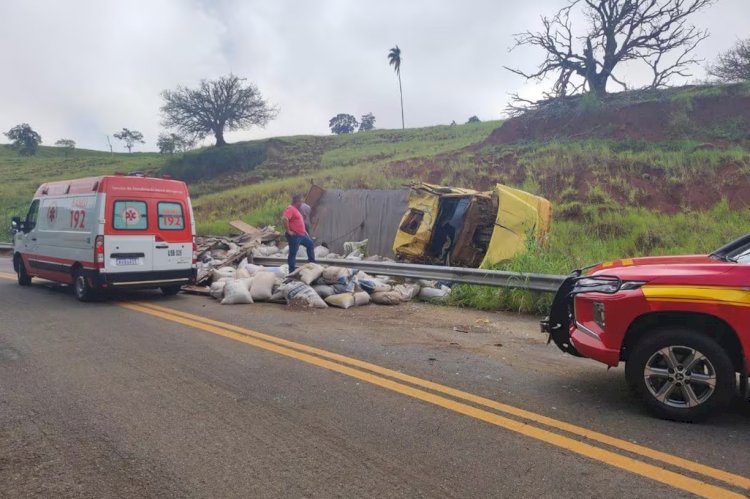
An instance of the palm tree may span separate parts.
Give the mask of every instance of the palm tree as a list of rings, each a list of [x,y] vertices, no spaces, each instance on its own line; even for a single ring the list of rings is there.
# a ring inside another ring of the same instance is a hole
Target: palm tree
[[[402,92],[402,88],[400,75],[401,55],[401,50],[397,45],[393,48],[391,48],[388,54],[389,65],[394,66],[394,71],[398,74],[400,97],[401,106],[402,122],[402,129],[404,129],[403,93]]]

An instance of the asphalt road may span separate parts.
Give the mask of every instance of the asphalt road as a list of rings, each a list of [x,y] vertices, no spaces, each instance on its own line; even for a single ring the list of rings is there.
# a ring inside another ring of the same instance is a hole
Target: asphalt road
[[[164,299],[158,292],[129,293],[103,303],[79,304],[64,287],[38,284],[22,289],[11,278],[8,260],[0,260],[0,497],[631,497],[744,496],[750,492],[750,410],[739,402],[729,411],[698,426],[651,419],[626,389],[621,368],[608,370],[595,362],[563,355],[538,332],[536,317],[459,310],[421,304],[341,310],[304,311],[266,304],[223,307],[208,298],[183,295]]]

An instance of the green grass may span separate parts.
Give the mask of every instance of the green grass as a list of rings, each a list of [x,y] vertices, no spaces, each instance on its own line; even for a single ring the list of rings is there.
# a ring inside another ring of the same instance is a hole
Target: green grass
[[[148,153],[121,154],[76,150],[66,159],[62,149],[43,147],[35,157],[21,157],[8,148],[0,147],[0,224],[7,227],[10,216],[23,213],[37,185],[44,181],[133,170],[166,171],[188,176],[199,234],[229,234],[229,221],[239,218],[253,225],[279,224],[279,216],[291,193],[305,193],[312,181],[326,188],[397,188],[419,181],[489,190],[494,183],[503,183],[545,196],[553,202],[553,222],[547,241],[542,247],[532,246],[527,253],[497,268],[521,272],[567,274],[570,270],[605,260],[655,254],[705,253],[748,231],[749,211],[743,194],[750,169],[750,132],[743,122],[726,121],[709,130],[696,130],[689,118],[695,99],[750,94],[750,84],[724,86],[690,87],[659,92],[637,92],[610,96],[605,102],[572,101],[550,112],[590,113],[615,109],[636,102],[668,100],[686,112],[673,114],[674,139],[657,142],[635,139],[604,139],[580,138],[540,142],[529,141],[503,145],[488,145],[483,141],[502,123],[496,122],[402,130],[379,130],[348,135],[282,137],[229,145],[226,150],[206,149],[168,158]],[[549,294],[458,285],[449,300],[455,305],[491,310],[499,309],[545,313],[552,298]]]
[[[11,216],[24,215],[36,189],[42,182],[106,174],[117,172],[144,171],[157,172],[163,164],[163,157],[153,153],[111,154],[99,151],[81,150],[74,150],[66,157],[64,150],[59,148],[41,146],[35,156],[20,156],[8,147],[0,144],[0,175],[3,180],[0,185],[0,240],[7,240],[9,236],[5,230],[9,225]]]
[[[518,272],[566,275],[574,269],[610,260],[631,257],[658,255],[707,254],[728,242],[750,231],[747,221],[750,217],[750,209],[731,209],[726,202],[721,202],[709,210],[666,215],[640,208],[630,208],[609,211],[578,221],[554,221],[544,247],[531,246],[528,252],[503,265],[496,265],[496,269]],[[546,313],[551,303],[552,294],[463,285],[455,288],[450,300],[452,304],[488,310],[504,309],[521,312]]]

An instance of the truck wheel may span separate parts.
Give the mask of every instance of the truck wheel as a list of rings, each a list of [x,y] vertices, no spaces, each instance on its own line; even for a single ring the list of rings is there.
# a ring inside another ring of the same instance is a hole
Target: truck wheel
[[[82,302],[86,302],[93,301],[95,297],[95,293],[89,284],[82,270],[79,269],[74,272],[74,282],[73,284],[75,297]]]
[[[688,422],[700,421],[727,405],[735,392],[735,373],[732,363],[724,349],[714,340],[706,335],[689,329],[676,327],[657,330],[645,337],[635,347],[626,365],[625,373],[628,383],[644,401],[647,408],[653,415],[665,419]]]
[[[179,285],[175,285],[173,286],[163,286],[160,288],[164,296],[172,296],[177,294],[181,290],[181,286]]]
[[[17,281],[19,285],[24,286],[29,286],[31,283],[31,278],[28,274],[25,268],[25,265],[21,257],[16,256],[14,264],[17,275]]]

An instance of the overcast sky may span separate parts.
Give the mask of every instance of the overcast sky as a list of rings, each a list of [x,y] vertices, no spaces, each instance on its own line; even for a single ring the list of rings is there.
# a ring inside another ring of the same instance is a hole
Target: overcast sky
[[[78,147],[106,150],[106,137],[125,127],[143,132],[147,143],[135,150],[153,151],[160,130],[160,91],[180,85],[195,86],[202,78],[214,78],[231,72],[256,83],[264,97],[280,108],[280,115],[265,128],[227,134],[227,142],[272,136],[329,133],[328,119],[343,112],[358,116],[372,111],[378,128],[400,128],[400,110],[397,79],[387,60],[387,51],[397,43],[402,51],[402,74],[406,127],[419,127],[465,121],[473,114],[484,120],[501,119],[509,94],[518,91],[530,98],[539,95],[540,88],[506,71],[503,64],[531,69],[542,55],[534,49],[518,49],[508,53],[515,32],[538,28],[540,14],[553,14],[566,0],[418,0],[410,1],[298,0],[141,0],[119,1],[97,0],[4,0],[0,6],[0,46],[3,50],[0,83],[0,132],[26,121],[41,135],[46,146],[64,137],[76,140]],[[694,23],[712,34],[699,48],[698,55],[710,60],[742,38],[750,38],[750,0],[718,0],[717,4],[692,18]],[[635,67],[623,76],[636,80],[642,76]],[[698,66],[695,77],[706,76]],[[115,141],[115,150],[125,150]]]

